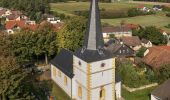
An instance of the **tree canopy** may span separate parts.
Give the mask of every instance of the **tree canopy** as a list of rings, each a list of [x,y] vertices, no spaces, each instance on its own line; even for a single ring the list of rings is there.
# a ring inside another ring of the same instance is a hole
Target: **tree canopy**
[[[60,48],[65,48],[70,50],[73,51],[74,51],[82,46],[82,45],[84,34],[86,27],[86,22],[85,18],[81,17],[73,17],[69,19],[65,22],[65,25],[63,29],[61,29],[57,35],[57,46],[59,51],[62,49]]]

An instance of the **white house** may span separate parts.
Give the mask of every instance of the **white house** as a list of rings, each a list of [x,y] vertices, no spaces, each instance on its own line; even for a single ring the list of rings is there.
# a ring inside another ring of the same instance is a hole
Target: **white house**
[[[92,0],[91,5],[91,10],[89,20],[88,28],[86,32],[84,41],[83,46],[83,47],[77,50],[73,53],[67,50],[63,49],[60,52],[51,62],[51,74],[52,80],[62,88],[71,98],[71,99],[82,100],[115,100],[121,98],[121,82],[120,80],[116,81],[115,68],[115,58],[110,52],[105,49],[104,48],[104,43],[102,35],[99,13],[98,1],[96,0]]]
[[[151,96],[151,100],[170,100],[170,79],[168,79],[168,80],[163,83],[163,84],[158,87],[153,91],[152,90]]]
[[[170,46],[170,33],[166,32],[162,30],[160,30],[163,35],[167,40],[168,44],[167,42],[167,45]]]
[[[142,46],[147,48],[152,47],[152,42],[148,40],[143,38],[141,41],[142,45]]]

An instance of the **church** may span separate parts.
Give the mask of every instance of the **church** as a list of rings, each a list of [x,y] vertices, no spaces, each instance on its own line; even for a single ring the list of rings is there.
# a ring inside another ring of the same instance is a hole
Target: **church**
[[[90,12],[88,22],[87,30],[85,34],[84,40],[82,48],[79,49],[74,52],[64,49],[62,49],[59,53],[51,62],[51,77],[54,82],[59,86],[69,95],[71,99],[76,100],[115,100],[121,98],[121,82],[120,78],[116,75],[115,70],[115,57],[108,51],[104,48],[104,41],[103,39],[101,25],[99,8],[98,4],[98,0],[91,0]]]

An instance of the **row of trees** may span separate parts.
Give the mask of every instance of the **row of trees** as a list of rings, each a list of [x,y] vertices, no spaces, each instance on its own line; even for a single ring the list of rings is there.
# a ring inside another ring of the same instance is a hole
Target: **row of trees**
[[[40,100],[46,100],[45,90],[43,89],[50,89],[46,87],[48,85],[42,86],[41,87],[42,83],[37,85],[35,77],[30,70],[24,68],[24,67],[20,65],[26,61],[35,61],[43,59],[49,57],[55,56],[57,52],[58,51],[62,49],[60,48],[65,48],[69,49],[73,51],[81,46],[83,38],[83,33],[85,30],[85,26],[86,20],[83,18],[75,17],[77,18],[72,18],[65,22],[63,29],[61,29],[58,33],[53,30],[51,25],[47,23],[40,27],[37,31],[33,32],[28,30],[23,30],[18,33],[12,35],[8,35],[1,33],[0,36],[0,81],[0,99],[3,100],[34,100],[38,98]]]
[[[49,0],[0,0],[0,6],[3,7],[11,9],[19,10],[23,12],[27,15],[32,19],[37,20],[37,21],[41,19],[42,14],[47,13],[49,13],[50,9],[49,2]]]

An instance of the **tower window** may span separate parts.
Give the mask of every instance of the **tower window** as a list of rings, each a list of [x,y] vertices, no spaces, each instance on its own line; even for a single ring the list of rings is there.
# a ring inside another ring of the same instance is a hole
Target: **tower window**
[[[64,80],[64,84],[66,87],[67,83],[67,77],[65,75]]]
[[[104,87],[101,87],[100,94],[100,100],[104,100],[105,98],[105,91]]]
[[[79,66],[81,66],[81,62],[80,61],[78,62]]]
[[[105,63],[103,63],[102,62],[101,67],[105,67]]]
[[[78,94],[79,98],[82,98],[82,87],[79,86],[78,89]]]
[[[56,69],[57,68],[53,67],[53,76],[56,76]]]

